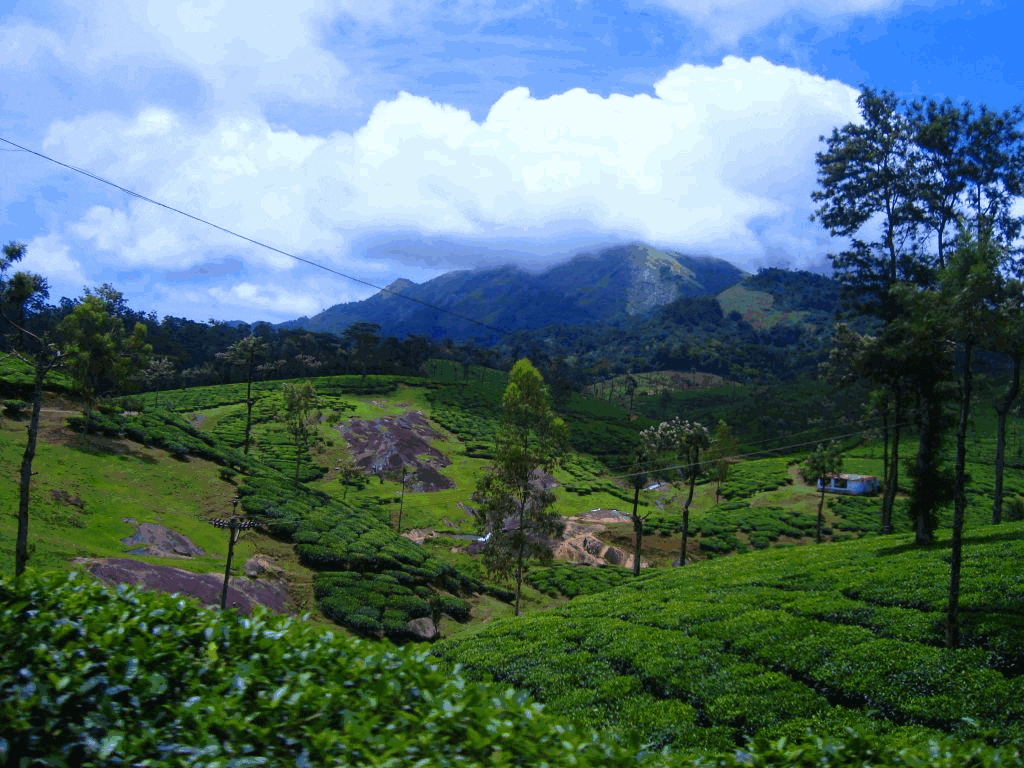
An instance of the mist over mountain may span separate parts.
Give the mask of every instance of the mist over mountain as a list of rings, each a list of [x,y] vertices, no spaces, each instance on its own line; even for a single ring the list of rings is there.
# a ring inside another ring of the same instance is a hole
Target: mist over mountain
[[[743,280],[748,273],[723,260],[711,257],[696,257],[635,243],[577,255],[563,263],[534,274],[512,265],[450,272],[420,284],[399,278],[376,295],[361,301],[335,305],[312,317],[303,317],[279,325],[283,328],[339,333],[354,322],[379,323],[383,335],[425,334],[435,339],[450,338],[486,341],[495,338],[494,327],[503,331],[538,329],[549,324],[613,323],[646,316],[681,297],[716,294]]]

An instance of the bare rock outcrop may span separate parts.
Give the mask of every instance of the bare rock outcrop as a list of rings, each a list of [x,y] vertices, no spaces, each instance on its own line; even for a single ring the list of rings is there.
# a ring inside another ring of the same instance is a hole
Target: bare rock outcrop
[[[430,618],[423,617],[411,620],[407,625],[408,631],[416,640],[426,642],[432,642],[438,638],[439,633],[435,624]]]

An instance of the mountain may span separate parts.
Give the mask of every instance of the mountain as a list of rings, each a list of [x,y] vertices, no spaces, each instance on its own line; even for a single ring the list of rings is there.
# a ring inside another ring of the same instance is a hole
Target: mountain
[[[748,274],[727,262],[711,257],[696,257],[639,244],[612,247],[595,253],[584,253],[535,275],[512,265],[450,272],[419,285],[401,278],[376,295],[362,301],[336,305],[310,318],[304,317],[280,325],[284,327],[339,333],[354,322],[378,322],[384,335],[425,334],[437,340],[446,337],[484,340],[495,337],[494,327],[504,331],[540,328],[551,323],[569,324],[615,322],[650,313],[680,297],[715,294],[741,281]]]

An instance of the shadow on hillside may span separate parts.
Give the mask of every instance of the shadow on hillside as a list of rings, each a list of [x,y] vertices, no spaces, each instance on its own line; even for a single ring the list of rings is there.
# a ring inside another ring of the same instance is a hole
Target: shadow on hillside
[[[878,550],[875,555],[880,557],[903,554],[913,551],[949,550],[951,544],[950,539],[945,538],[926,545],[917,545],[912,541],[892,547]],[[968,547],[973,545],[988,544],[1024,539],[1024,528],[1013,531],[1008,530],[1004,533],[999,533],[973,536],[967,535],[963,537],[963,546]]]
[[[66,438],[65,445],[69,448],[85,453],[96,455],[114,455],[124,458],[132,458],[146,464],[159,464],[158,460],[140,450],[131,448],[122,442],[94,434],[86,434],[74,433]]]

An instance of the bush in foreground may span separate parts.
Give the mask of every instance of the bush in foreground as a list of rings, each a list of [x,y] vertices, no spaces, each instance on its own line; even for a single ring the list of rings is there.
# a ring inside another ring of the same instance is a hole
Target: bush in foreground
[[[523,694],[438,669],[424,653],[340,637],[289,618],[259,613],[250,618],[203,607],[193,600],[124,588],[114,591],[74,573],[64,581],[25,579],[20,583],[0,581],[0,755],[0,765],[351,766],[635,766],[636,753],[560,724]]]

